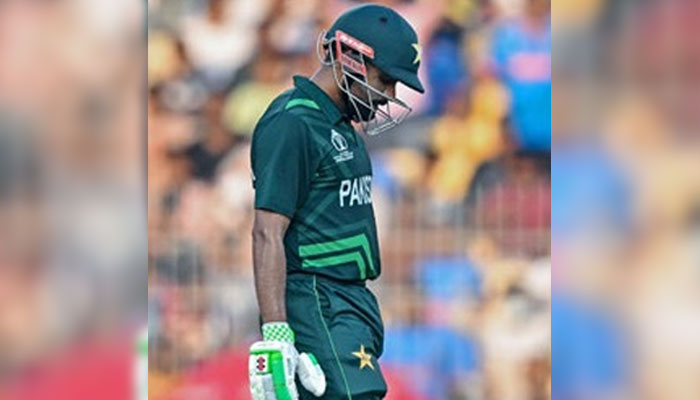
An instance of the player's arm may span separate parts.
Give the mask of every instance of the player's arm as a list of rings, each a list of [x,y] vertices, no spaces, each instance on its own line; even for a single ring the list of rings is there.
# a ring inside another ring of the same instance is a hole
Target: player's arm
[[[285,298],[286,280],[286,262],[283,239],[290,222],[287,216],[262,209],[256,209],[253,230],[253,251],[254,277],[258,302],[263,324],[262,329],[263,341],[255,343],[251,348],[249,360],[249,377],[253,400],[267,400],[273,398],[279,400],[288,399],[297,400],[298,394],[294,381],[295,374],[299,375],[300,380],[306,389],[317,396],[321,396],[325,391],[326,383],[324,374],[313,355],[306,353],[299,355],[294,346],[294,333],[286,322]]]
[[[254,219],[253,234],[253,260],[255,285],[258,304],[263,323],[286,321],[285,298],[286,270],[286,264],[283,239],[290,222],[289,218],[284,215],[261,209],[256,209]]]
[[[295,346],[295,334],[286,321],[286,259],[283,240],[291,220],[303,196],[308,190],[313,161],[310,156],[306,127],[298,118],[284,114],[255,132],[251,152],[251,163],[256,192],[255,199],[255,217],[253,229],[253,263],[256,294],[262,321],[262,340],[253,344],[250,349],[249,366],[249,380],[252,398],[256,400],[296,400],[298,396],[295,380],[296,375],[307,390],[317,396],[321,396],[325,391],[326,383],[324,374],[313,355],[305,353],[299,354]]]
[[[253,263],[255,284],[258,303],[263,323],[286,321],[285,296],[286,260],[283,241],[284,236],[305,192],[309,190],[311,163],[307,139],[308,131],[306,127],[297,117],[287,114],[282,114],[273,119],[270,123],[256,130],[251,148],[251,163],[255,193],[255,216],[253,230]]]

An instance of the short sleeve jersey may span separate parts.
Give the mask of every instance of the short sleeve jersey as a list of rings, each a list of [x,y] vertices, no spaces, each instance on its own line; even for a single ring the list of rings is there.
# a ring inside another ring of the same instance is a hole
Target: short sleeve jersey
[[[255,192],[255,207],[284,215],[291,219],[284,239],[287,273],[298,272],[313,273],[344,281],[360,281],[376,278],[380,273],[379,252],[371,192],[372,170],[370,160],[363,141],[327,94],[307,78],[294,76],[294,88],[278,96],[270,105],[257,124],[252,138],[251,159]]]

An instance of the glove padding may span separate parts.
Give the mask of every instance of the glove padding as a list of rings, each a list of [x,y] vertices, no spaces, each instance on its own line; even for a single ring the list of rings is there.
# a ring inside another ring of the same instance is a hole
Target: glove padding
[[[308,353],[299,354],[293,344],[294,340],[293,332],[287,323],[268,323],[263,325],[263,336],[264,340],[253,344],[250,349],[249,370],[250,387],[253,400],[298,400],[298,392],[294,380],[295,374],[298,374],[302,385],[310,392],[319,398],[324,394],[326,387],[325,375],[312,354]]]

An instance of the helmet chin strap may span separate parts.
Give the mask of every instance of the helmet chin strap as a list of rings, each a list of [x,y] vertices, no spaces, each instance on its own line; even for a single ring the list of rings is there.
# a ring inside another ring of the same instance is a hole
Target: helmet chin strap
[[[412,110],[409,106],[397,98],[389,96],[368,84],[366,76],[352,70],[335,58],[332,48],[335,39],[325,39],[325,32],[321,32],[317,45],[317,54],[321,63],[332,68],[334,78],[353,120],[360,124],[366,135],[373,136],[386,131],[401,123]],[[360,85],[361,89],[366,91],[366,101],[352,93],[351,87],[353,83]],[[359,61],[366,71],[367,66],[363,55],[359,54]],[[327,49],[328,60],[322,54],[322,49]],[[391,105],[399,109],[395,117]],[[336,65],[340,65],[341,75],[337,71]],[[378,98],[383,105],[375,104]]]

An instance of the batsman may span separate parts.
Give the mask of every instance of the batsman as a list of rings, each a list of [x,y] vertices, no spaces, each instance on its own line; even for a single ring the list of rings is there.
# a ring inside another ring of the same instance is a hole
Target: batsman
[[[310,78],[294,76],[294,87],[277,97],[259,120],[252,139],[251,160],[255,193],[255,218],[253,230],[253,257],[256,294],[261,316],[262,340],[251,347],[249,361],[250,389],[254,400],[323,399],[371,400],[384,398],[388,389],[378,362],[383,350],[383,324],[376,298],[366,286],[366,281],[375,279],[382,273],[371,190],[372,168],[364,142],[353,126],[353,122],[367,135],[375,135],[399,124],[412,109],[395,96],[398,81],[421,94],[425,91],[417,75],[421,57],[416,33],[406,20],[391,8],[370,4],[356,7],[344,12],[318,40],[317,51],[321,65]]]

